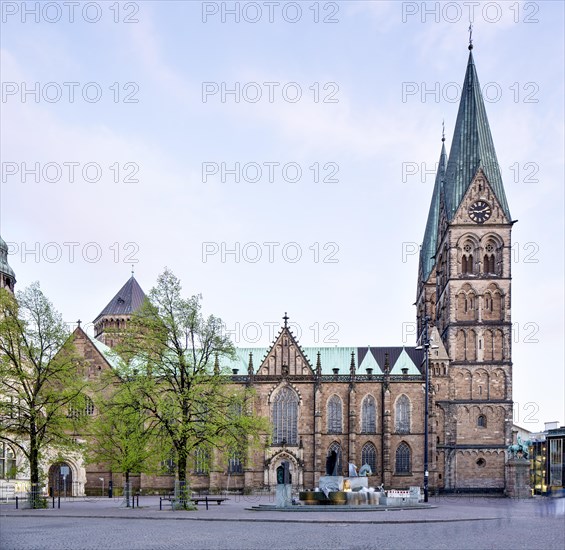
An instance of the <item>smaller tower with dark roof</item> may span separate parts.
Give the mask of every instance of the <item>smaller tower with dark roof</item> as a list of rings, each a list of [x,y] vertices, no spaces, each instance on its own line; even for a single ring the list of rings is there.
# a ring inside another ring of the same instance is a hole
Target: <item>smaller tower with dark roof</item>
[[[14,271],[10,266],[8,262],[8,247],[5,241],[0,237],[0,288],[5,288],[13,293],[15,285],[16,280]]]
[[[130,278],[94,320],[95,338],[112,348],[119,342],[119,333],[124,330],[133,313],[140,308],[146,298],[145,294],[132,274]]]

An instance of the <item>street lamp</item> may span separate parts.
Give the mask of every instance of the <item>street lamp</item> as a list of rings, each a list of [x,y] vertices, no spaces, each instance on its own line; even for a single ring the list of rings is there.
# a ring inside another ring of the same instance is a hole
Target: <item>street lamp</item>
[[[420,345],[415,348],[418,349],[424,349],[425,373],[425,400],[424,423],[424,502],[427,503],[429,495],[429,462],[428,458],[429,452],[429,395],[429,352],[430,346],[434,349],[438,348],[438,346],[431,346],[431,342],[429,335],[429,324],[430,318],[427,314],[424,318],[424,322],[423,333],[420,339]]]

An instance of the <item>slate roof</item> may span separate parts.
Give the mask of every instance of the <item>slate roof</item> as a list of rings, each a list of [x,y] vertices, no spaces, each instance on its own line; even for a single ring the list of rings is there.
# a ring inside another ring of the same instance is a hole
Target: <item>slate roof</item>
[[[138,309],[143,303],[146,297],[143,291],[137,282],[133,274],[130,278],[95,319],[95,323],[101,316],[120,315],[127,315],[131,314]]]
[[[470,51],[452,143],[446,170],[444,189],[447,215],[449,220],[453,218],[472,180],[479,168],[482,168],[489,183],[506,217],[511,220],[500,171],[474,62],[472,51]]]

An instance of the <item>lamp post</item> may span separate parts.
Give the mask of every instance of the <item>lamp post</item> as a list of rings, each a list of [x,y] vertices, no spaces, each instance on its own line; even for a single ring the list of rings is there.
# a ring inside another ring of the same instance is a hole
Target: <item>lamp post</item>
[[[415,349],[424,349],[425,385],[424,391],[425,395],[424,424],[424,502],[427,503],[429,496],[429,461],[428,457],[429,453],[429,427],[428,423],[429,411],[429,351],[431,342],[429,336],[429,324],[430,318],[427,314],[424,318],[424,322],[423,333],[420,340],[420,345]]]

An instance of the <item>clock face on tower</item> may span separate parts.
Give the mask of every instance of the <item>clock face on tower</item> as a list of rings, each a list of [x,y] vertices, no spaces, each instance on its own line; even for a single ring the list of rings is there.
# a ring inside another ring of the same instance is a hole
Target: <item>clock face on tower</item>
[[[476,223],[483,223],[487,221],[491,216],[492,212],[490,205],[486,202],[482,200],[478,200],[472,204],[469,208],[469,216],[472,221]]]

